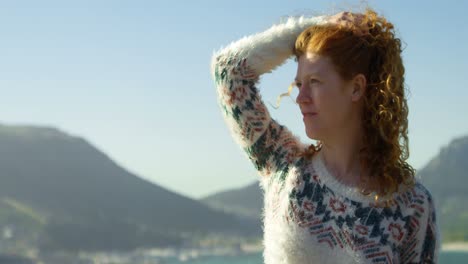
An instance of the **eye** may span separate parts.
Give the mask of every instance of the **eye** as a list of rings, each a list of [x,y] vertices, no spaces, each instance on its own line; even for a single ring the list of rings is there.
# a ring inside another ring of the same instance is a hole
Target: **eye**
[[[316,79],[311,78],[310,81],[310,83],[318,83],[320,82]]]

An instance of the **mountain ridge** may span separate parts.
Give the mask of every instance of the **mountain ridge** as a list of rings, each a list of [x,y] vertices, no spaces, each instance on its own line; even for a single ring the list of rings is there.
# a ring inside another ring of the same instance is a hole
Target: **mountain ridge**
[[[149,246],[162,246],[186,244],[193,237],[199,237],[210,234],[239,235],[260,234],[259,228],[255,221],[212,209],[200,202],[178,194],[130,173],[112,160],[109,156],[95,148],[83,138],[72,136],[54,128],[29,126],[10,126],[0,125],[0,164],[2,168],[0,180],[0,198],[7,199],[27,206],[43,215],[47,222],[40,228],[38,241],[42,249],[81,250],[128,249]],[[8,221],[0,217],[0,226]]]

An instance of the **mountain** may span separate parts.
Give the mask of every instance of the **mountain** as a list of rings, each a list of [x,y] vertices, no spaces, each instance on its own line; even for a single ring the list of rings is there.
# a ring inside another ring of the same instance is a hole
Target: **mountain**
[[[0,231],[15,234],[30,235],[40,248],[46,250],[110,250],[160,246],[183,245],[193,240],[210,234],[243,236],[261,234],[257,222],[214,210],[200,202],[170,191],[128,172],[82,138],[69,135],[54,128],[25,126],[0,126]]]
[[[256,219],[260,219],[261,208],[263,207],[263,196],[262,191],[259,186],[258,181],[245,187],[232,190],[225,191],[214,194],[201,199],[202,202],[215,209],[220,210],[231,213],[241,216]]]
[[[418,171],[417,176],[430,191],[434,199],[438,218],[438,222],[442,235],[443,242],[456,241],[468,241],[468,179],[467,175],[468,169],[468,136],[455,139],[446,146],[441,149],[439,154],[435,157],[424,167]],[[256,180],[256,182],[244,188],[225,191],[205,197],[201,201],[212,208],[221,209],[226,212],[234,213],[240,216],[256,219],[260,218],[263,205],[262,192]]]
[[[468,241],[468,179],[467,175],[468,169],[468,135],[454,140],[448,145],[442,148],[437,156],[435,157],[422,169],[418,173],[421,177],[425,186],[430,190],[434,198],[438,215],[439,224],[442,231],[442,237],[444,241]]]

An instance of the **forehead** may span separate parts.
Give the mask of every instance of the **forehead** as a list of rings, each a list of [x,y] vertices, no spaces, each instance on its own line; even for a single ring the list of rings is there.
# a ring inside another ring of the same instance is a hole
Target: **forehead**
[[[307,52],[299,57],[298,63],[297,74],[297,78],[301,78],[309,75],[313,75],[326,76],[331,73],[334,69],[333,70],[333,65],[330,58],[326,56],[319,55],[311,52]]]

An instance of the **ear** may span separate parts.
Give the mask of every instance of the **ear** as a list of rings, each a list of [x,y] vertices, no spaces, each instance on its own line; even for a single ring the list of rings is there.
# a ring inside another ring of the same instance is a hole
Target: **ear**
[[[352,89],[351,98],[352,102],[357,102],[362,98],[363,98],[366,88],[367,80],[366,82],[366,77],[362,74],[358,74],[353,78],[352,83]]]

